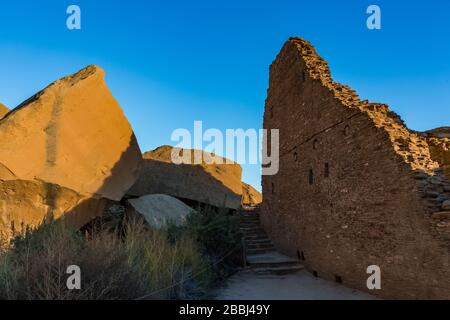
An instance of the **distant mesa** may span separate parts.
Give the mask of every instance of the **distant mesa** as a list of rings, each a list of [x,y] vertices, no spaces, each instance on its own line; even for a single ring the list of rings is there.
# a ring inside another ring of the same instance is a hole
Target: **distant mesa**
[[[141,159],[141,153],[132,129],[119,105],[105,84],[103,70],[92,65],[72,75],[56,81],[21,104],[0,120],[0,198],[1,208],[0,231],[8,230],[13,226],[29,225],[34,226],[43,221],[45,217],[52,216],[57,219],[64,216],[75,226],[81,226],[101,214],[107,201],[118,201],[134,183],[138,175]]]
[[[193,209],[174,197],[162,194],[153,194],[151,195],[147,195],[134,199],[130,199],[128,200],[130,211],[143,217],[148,224],[154,227],[159,228],[165,226],[169,223],[172,223],[176,225],[182,225],[185,223],[188,216],[193,210]]]
[[[187,203],[194,205],[197,203],[209,204],[216,207],[222,207],[232,209],[237,209],[242,206],[243,198],[243,184],[241,180],[242,173],[242,169],[240,165],[236,163],[225,163],[225,159],[200,150],[178,149],[180,154],[183,152],[189,152],[193,158],[195,152],[201,152],[204,159],[214,157],[221,160],[222,164],[208,164],[203,161],[201,164],[173,164],[171,156],[173,147],[169,146],[163,146],[151,151],[143,154],[143,162],[139,178],[135,184],[128,192],[128,196],[140,196],[148,194],[165,194],[173,196],[183,200]],[[250,198],[257,199],[256,190],[254,190]],[[245,196],[247,202],[249,197]]]

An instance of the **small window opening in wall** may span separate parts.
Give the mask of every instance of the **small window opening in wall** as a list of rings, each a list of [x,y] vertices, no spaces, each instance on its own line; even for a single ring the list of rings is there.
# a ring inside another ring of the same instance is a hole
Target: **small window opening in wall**
[[[312,273],[314,277],[318,277],[318,275],[317,271],[313,270]]]
[[[324,174],[325,178],[328,178],[329,176],[329,163],[325,163],[325,167]]]
[[[274,114],[273,107],[272,105],[270,108],[270,118],[273,118]]]
[[[275,192],[275,188],[274,183],[271,183],[271,191],[273,195]]]
[[[341,285],[342,281],[342,277],[337,275],[335,275],[335,281],[336,283],[340,283]]]
[[[305,82],[306,80],[306,75],[304,71],[302,73],[302,81]]]
[[[296,150],[293,155],[295,163],[296,161],[297,163],[298,158],[298,154]]]
[[[346,125],[344,129],[344,135],[347,136],[348,136],[350,132],[350,128],[349,125]]]
[[[314,182],[314,174],[312,169],[310,169],[309,172],[309,183],[311,186]]]
[[[319,145],[319,142],[316,138],[313,142],[313,149],[316,150],[317,149]]]

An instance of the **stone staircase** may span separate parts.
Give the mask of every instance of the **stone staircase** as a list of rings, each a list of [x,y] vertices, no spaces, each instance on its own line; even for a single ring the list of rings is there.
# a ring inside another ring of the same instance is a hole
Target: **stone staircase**
[[[261,225],[258,212],[257,214],[254,210],[246,210],[241,216],[241,221],[240,226],[245,242],[245,248],[246,262],[248,269],[259,274],[273,274],[280,275],[298,272],[303,269],[303,267],[298,260],[286,256],[278,252]]]

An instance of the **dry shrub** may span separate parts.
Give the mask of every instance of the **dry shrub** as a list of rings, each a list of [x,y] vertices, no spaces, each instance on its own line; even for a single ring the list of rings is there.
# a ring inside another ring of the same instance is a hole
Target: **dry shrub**
[[[167,231],[149,229],[140,219],[131,219],[124,224],[124,232],[116,230],[112,231],[101,228],[88,234],[69,229],[61,222],[47,223],[32,231],[28,230],[19,235],[7,246],[3,245],[0,254],[0,299],[144,299],[191,298],[198,295],[207,287],[211,277],[209,266],[198,250],[196,241],[187,235],[182,237],[173,243],[168,240]],[[68,290],[66,283],[69,276],[66,271],[69,265],[78,265],[81,270],[81,290]]]

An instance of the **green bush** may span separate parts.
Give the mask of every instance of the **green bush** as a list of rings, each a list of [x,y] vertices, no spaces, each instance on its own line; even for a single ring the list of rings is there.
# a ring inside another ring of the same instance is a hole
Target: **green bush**
[[[176,241],[181,236],[187,234],[192,238],[196,240],[201,249],[204,256],[208,259],[215,276],[215,280],[221,280],[232,273],[243,264],[242,257],[242,235],[239,228],[239,219],[237,215],[229,215],[227,209],[217,209],[211,206],[207,206],[203,208],[199,208],[191,213],[187,218],[186,224],[182,227],[178,227],[172,224],[167,225],[167,233],[171,242]]]

